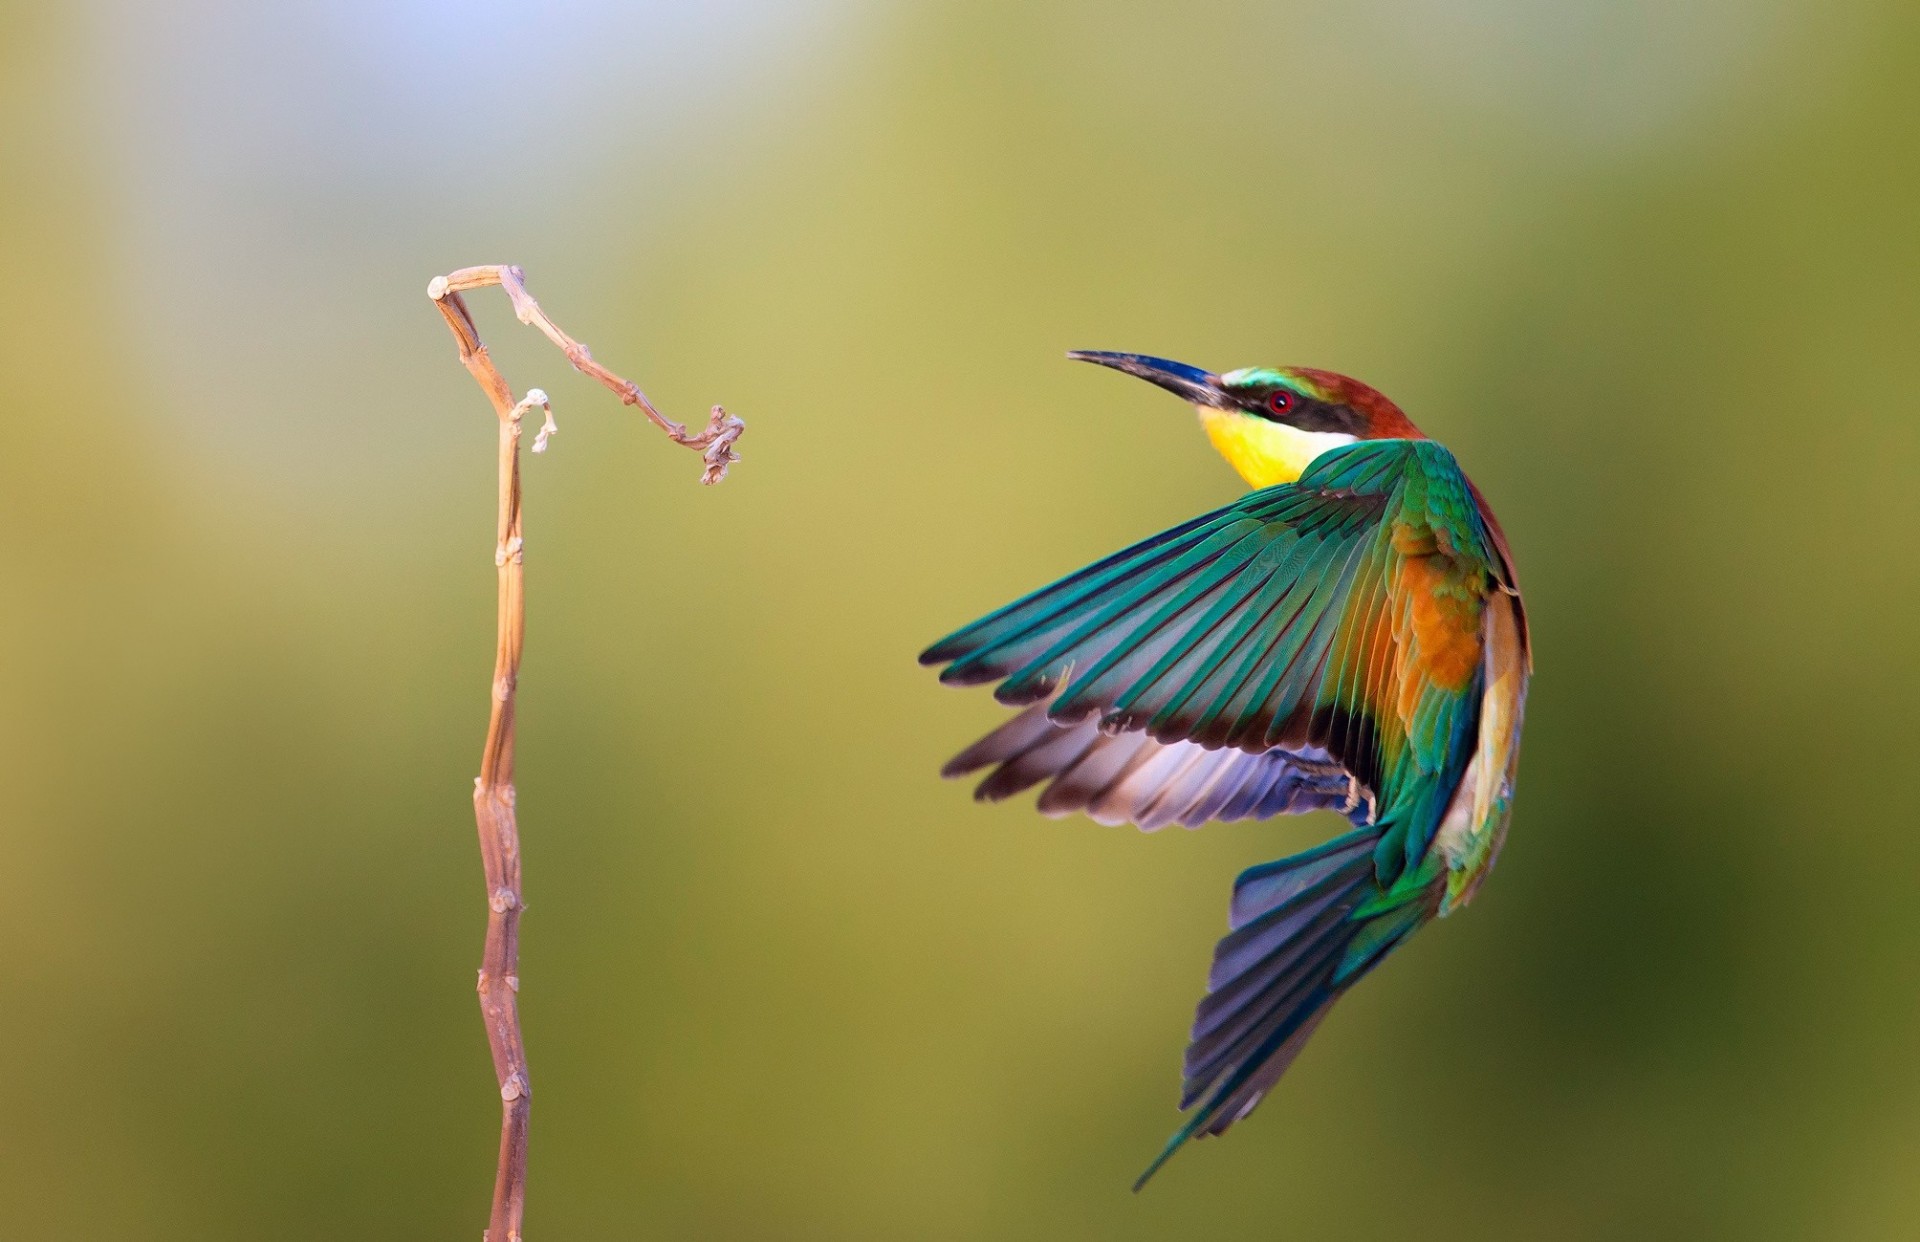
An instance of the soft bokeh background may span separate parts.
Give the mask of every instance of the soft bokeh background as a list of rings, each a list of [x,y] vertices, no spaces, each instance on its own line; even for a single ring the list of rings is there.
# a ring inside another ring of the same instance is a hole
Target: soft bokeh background
[[[180,1239],[475,1237],[483,1226],[499,1109],[471,989],[485,912],[469,807],[492,651],[492,420],[422,292],[430,275],[470,263],[517,261],[552,312],[684,418],[720,399],[749,420],[745,463],[721,489],[483,296],[474,305],[510,381],[554,394],[563,435],[529,467],[530,617],[521,763],[528,892],[523,999],[535,1081],[531,1236],[678,1239],[1909,1238],[1920,1232],[1920,838],[1914,819],[1920,320],[1920,8],[1908,3],[1359,0],[1165,6],[804,0],[696,5],[365,0],[313,5],[11,4],[0,19],[0,375],[11,418],[0,470],[0,752],[7,756],[0,826],[0,1195],[18,1237]],[[1190,1149],[1140,1198],[1124,1188],[1175,1122],[1178,1056],[1235,870],[1328,833],[1328,821],[1140,834],[975,804],[934,770],[998,714],[984,695],[942,691],[911,659],[924,641],[1025,589],[1236,492],[1181,408],[1144,386],[1061,361],[1071,346],[1151,350],[1211,366],[1313,362],[1372,380],[1457,450],[1506,520],[1528,587],[1539,657],[1515,833],[1496,882],[1343,1005],[1275,1098],[1227,1140]]]

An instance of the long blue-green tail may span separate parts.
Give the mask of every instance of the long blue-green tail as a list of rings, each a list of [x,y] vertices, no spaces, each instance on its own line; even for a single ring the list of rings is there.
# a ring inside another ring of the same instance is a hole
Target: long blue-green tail
[[[1182,1108],[1195,1110],[1133,1186],[1137,1192],[1188,1139],[1221,1133],[1252,1110],[1285,1072],[1337,998],[1433,914],[1431,877],[1409,873],[1384,892],[1376,880],[1374,849],[1383,832],[1379,825],[1344,834],[1304,853],[1246,870],[1236,881],[1228,935],[1217,945],[1207,995],[1199,1005],[1186,1058]]]

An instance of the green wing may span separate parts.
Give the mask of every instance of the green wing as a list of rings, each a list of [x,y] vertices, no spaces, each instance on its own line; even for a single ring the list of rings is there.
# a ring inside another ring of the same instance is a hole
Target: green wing
[[[1298,482],[1264,489],[1117,554],[988,616],[928,648],[923,663],[948,664],[941,679],[953,685],[1000,681],[995,697],[1014,705],[1052,700],[1047,714],[1059,726],[1097,720],[1101,731],[1259,753],[1275,750],[1329,755],[1378,800],[1382,819],[1395,821],[1379,853],[1383,882],[1422,856],[1437,825],[1444,796],[1393,806],[1426,786],[1453,784],[1470,748],[1477,663],[1447,664],[1446,642],[1478,642],[1478,610],[1496,563],[1474,497],[1449,452],[1431,441],[1367,441],[1321,456]],[[1457,613],[1452,627],[1433,625],[1436,607]]]

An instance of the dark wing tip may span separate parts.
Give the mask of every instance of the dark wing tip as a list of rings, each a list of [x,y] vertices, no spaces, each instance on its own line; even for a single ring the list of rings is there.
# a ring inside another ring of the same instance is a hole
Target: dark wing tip
[[[995,700],[1007,706],[1025,707],[1051,698],[1058,686],[1058,677],[1048,676],[1022,680],[1010,679],[1001,683],[994,691]],[[975,684],[992,679],[995,674],[989,672],[969,682],[956,681],[952,684]],[[1057,723],[1072,723],[1055,717]]]
[[[964,753],[951,759],[940,769],[939,774],[942,779],[956,779],[967,775],[983,766],[984,762],[976,761],[968,754]]]
[[[917,658],[919,665],[928,666],[949,663],[969,653],[970,646],[962,642],[959,635],[950,635],[935,642],[920,652]]]

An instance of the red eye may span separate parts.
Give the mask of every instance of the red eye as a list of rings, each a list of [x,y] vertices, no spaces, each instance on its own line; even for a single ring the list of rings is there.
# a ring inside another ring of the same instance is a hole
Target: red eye
[[[1276,415],[1282,415],[1288,412],[1294,405],[1294,395],[1286,390],[1276,390],[1268,396],[1266,403],[1270,411]]]

